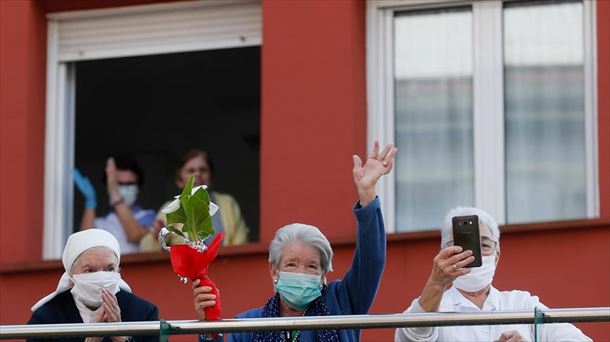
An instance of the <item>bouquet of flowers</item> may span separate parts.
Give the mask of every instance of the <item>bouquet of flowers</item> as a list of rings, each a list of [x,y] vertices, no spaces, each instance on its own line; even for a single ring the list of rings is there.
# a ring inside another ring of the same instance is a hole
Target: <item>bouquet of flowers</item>
[[[212,289],[211,293],[216,295],[216,305],[205,309],[206,320],[219,320],[221,315],[221,306],[218,288],[208,276],[208,268],[217,255],[224,233],[219,233],[208,247],[203,242],[215,233],[211,217],[218,211],[218,206],[211,202],[205,185],[193,188],[194,179],[192,175],[181,193],[175,199],[161,211],[166,214],[167,222],[167,227],[163,228],[159,234],[159,241],[162,247],[170,252],[170,259],[174,272],[178,274],[182,282],[186,283],[189,279],[193,280],[200,279],[200,286],[210,286]]]

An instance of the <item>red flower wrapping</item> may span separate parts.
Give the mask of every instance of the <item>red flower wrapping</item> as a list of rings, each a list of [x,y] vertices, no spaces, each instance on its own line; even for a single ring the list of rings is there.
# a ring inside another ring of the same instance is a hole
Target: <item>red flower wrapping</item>
[[[208,276],[208,270],[209,266],[215,258],[218,252],[224,233],[220,233],[215,238],[208,248],[203,251],[199,251],[185,244],[177,245],[172,245],[170,251],[170,259],[174,272],[181,276],[186,277],[192,280],[200,279],[200,286],[208,286],[212,288],[211,293],[216,295],[215,305],[204,309],[206,320],[219,320],[221,316],[221,303],[218,289],[215,284]]]

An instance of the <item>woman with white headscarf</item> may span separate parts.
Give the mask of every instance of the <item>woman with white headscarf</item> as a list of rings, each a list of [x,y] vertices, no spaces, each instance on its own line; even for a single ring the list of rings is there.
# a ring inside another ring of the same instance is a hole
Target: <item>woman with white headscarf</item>
[[[65,271],[60,279],[56,290],[36,303],[32,308],[33,313],[27,324],[93,323],[131,321],[158,321],[158,310],[156,306],[134,295],[126,282],[122,280],[119,272],[120,254],[120,248],[117,239],[107,231],[99,229],[90,229],[72,234],[67,241],[63,254],[62,260]],[[151,336],[116,336],[112,337],[89,337],[84,340],[88,342],[105,341],[155,341],[159,337]],[[82,341],[82,338],[63,338],[61,339],[48,339],[50,341]],[[28,341],[43,341],[47,339],[28,339]]]

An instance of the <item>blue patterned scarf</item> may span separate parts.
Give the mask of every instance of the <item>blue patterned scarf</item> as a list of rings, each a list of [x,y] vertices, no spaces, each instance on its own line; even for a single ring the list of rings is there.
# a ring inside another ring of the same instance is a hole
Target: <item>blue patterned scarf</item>
[[[316,298],[307,308],[305,312],[305,316],[325,316],[330,315],[324,301],[327,286],[324,284],[320,297]],[[281,331],[261,331],[253,334],[252,342],[277,342],[290,341],[285,332]],[[280,298],[279,293],[277,293],[270,298],[262,310],[262,317],[279,317]],[[338,331],[333,329],[331,330],[316,330],[316,341],[323,342],[339,342]]]

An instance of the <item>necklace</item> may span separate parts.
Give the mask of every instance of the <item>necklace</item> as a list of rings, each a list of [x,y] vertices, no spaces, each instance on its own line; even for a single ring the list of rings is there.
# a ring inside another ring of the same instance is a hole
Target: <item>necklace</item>
[[[287,339],[285,340],[293,342],[299,341],[299,339],[300,331],[287,331],[286,334]]]

